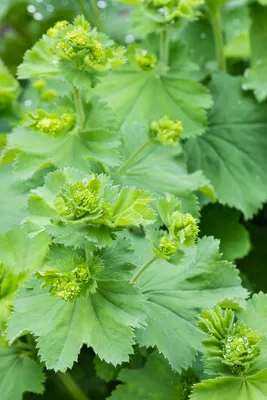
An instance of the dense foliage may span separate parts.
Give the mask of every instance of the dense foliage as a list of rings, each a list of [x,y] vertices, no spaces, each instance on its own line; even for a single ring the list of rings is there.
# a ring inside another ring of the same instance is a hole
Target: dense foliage
[[[5,0],[0,7],[1,35],[0,56],[0,185],[0,386],[1,400],[41,399],[110,400],[259,400],[267,398],[267,296],[266,272],[267,128],[267,52],[266,48],[267,1],[187,0],[123,0],[116,2],[90,1]]]

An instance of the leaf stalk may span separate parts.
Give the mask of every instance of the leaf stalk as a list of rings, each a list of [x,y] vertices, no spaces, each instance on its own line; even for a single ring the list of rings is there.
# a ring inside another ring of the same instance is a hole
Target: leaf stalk
[[[126,172],[127,168],[132,162],[147,146],[152,143],[151,140],[148,140],[135,151],[131,157],[127,160],[126,161],[116,172],[122,174]]]
[[[211,11],[211,20],[213,31],[216,49],[216,53],[218,66],[220,71],[226,71],[226,62],[224,50],[224,43],[222,29],[220,8],[219,7],[214,10]]]
[[[166,65],[168,66],[169,60],[169,29],[166,25],[160,33],[160,61]]]
[[[85,123],[85,116],[82,101],[80,90],[75,85],[74,87],[74,98],[75,108],[77,113],[78,119],[78,123],[82,129]]]
[[[155,256],[153,257],[138,269],[137,270],[133,276],[131,280],[131,283],[133,283],[137,281],[138,279],[144,272],[144,271],[159,257]]]
[[[63,373],[59,371],[57,374],[57,375],[61,382],[67,390],[71,395],[73,400],[90,400],[83,392],[72,377],[68,372]]]

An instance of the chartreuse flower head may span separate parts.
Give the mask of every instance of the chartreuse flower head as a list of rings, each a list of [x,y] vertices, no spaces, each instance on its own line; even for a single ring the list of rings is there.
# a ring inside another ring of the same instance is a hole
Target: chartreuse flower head
[[[221,363],[229,367],[232,373],[236,375],[243,375],[248,371],[250,364],[260,353],[259,343],[262,337],[260,333],[254,331],[247,325],[240,321],[235,322],[235,316],[233,311],[228,309],[226,310],[221,309],[218,305],[212,309],[202,311],[198,327],[210,337],[202,342],[204,348],[206,352],[205,359],[208,367],[213,358],[220,359]]]
[[[103,203],[103,202],[100,198],[100,193],[101,185],[100,181],[95,174],[90,180],[86,180],[63,186],[57,195],[55,201],[55,205],[61,217],[72,220],[81,218],[86,216],[93,219],[96,218],[107,217],[106,212],[108,205]]]
[[[181,121],[177,120],[176,121],[170,120],[166,114],[163,118],[157,121],[153,121],[151,124],[150,129],[150,133],[151,137],[157,140],[163,144],[165,145],[172,146],[176,146],[178,145],[178,141],[180,137],[183,130],[183,127]]]
[[[79,297],[85,297],[90,293],[95,293],[97,286],[96,278],[102,270],[103,266],[102,261],[96,257],[92,257],[88,260],[82,257],[70,257],[59,261],[58,262],[60,269],[48,269],[44,271],[38,271],[36,274],[37,278],[43,282],[43,287],[48,287],[51,295],[66,301],[75,299]]]
[[[179,211],[177,211],[172,214],[172,223],[169,229],[170,234],[172,238],[176,239],[178,242],[187,247],[191,247],[194,246],[196,240],[198,235],[199,229],[196,220],[191,214],[187,213],[183,213]]]
[[[158,249],[161,254],[164,257],[162,258],[168,259],[176,253],[178,249],[178,243],[174,241],[172,241],[168,236],[164,236],[160,238],[158,244]]]
[[[50,101],[54,100],[57,96],[57,91],[54,89],[47,89],[43,91],[40,95],[41,100],[46,101]]]
[[[198,14],[195,8],[203,4],[204,4],[204,0],[143,0],[144,6],[151,15],[152,18],[161,23],[168,22],[175,20],[181,17],[186,18],[193,18]]]
[[[44,134],[51,136],[57,136],[66,133],[72,129],[75,123],[75,117],[73,113],[69,111],[63,112],[59,115],[50,113],[40,109],[36,109],[35,113],[28,113],[28,118],[34,122],[29,124],[29,127],[36,131],[38,131]]]
[[[156,55],[144,49],[137,49],[135,50],[134,59],[136,63],[142,70],[147,71],[153,70],[157,64],[158,61]]]
[[[181,202],[172,195],[167,193],[165,198],[159,199],[157,206],[159,216],[161,220],[160,225],[164,224],[166,229],[164,230],[158,228],[158,221],[156,228],[148,229],[147,232],[148,239],[152,242],[154,247],[153,249],[157,256],[161,257],[171,262],[175,263],[179,261],[184,254],[184,247],[194,247],[197,236],[199,230],[196,221],[191,214],[181,212]]]
[[[122,47],[115,46],[113,41],[109,39],[106,35],[102,34],[91,28],[90,24],[85,20],[83,16],[78,16],[72,24],[65,21],[57,22],[54,27],[48,30],[47,35],[55,41],[55,54],[61,59],[68,60],[78,68],[81,69],[87,69],[97,71],[104,71],[116,66],[122,65],[125,61],[125,49]]]

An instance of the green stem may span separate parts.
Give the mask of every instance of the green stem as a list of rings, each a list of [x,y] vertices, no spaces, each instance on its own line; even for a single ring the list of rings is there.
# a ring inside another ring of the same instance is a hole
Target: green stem
[[[82,101],[80,90],[76,87],[74,85],[74,101],[76,110],[78,117],[78,122],[81,128],[83,127],[85,122],[85,118],[83,106]]]
[[[91,8],[94,14],[94,23],[96,27],[100,32],[102,28],[102,25],[100,17],[99,8],[98,8],[96,0],[90,0],[90,2]]]
[[[226,71],[226,63],[224,51],[224,44],[222,31],[221,18],[220,8],[216,8],[216,9],[211,11],[211,20],[212,24],[215,43],[218,66],[220,71]]]
[[[169,29],[168,27],[164,27],[160,34],[160,61],[166,65],[168,66],[169,58]]]
[[[97,164],[103,173],[107,175],[111,175],[110,174],[108,170],[104,165],[103,163],[98,161]]]
[[[157,256],[155,256],[152,258],[137,270],[133,276],[131,280],[132,283],[136,282],[141,275],[157,258]]]
[[[91,16],[90,11],[88,7],[88,3],[84,0],[78,0],[78,3],[81,10],[85,18],[91,23],[93,22]]]
[[[124,173],[127,169],[127,168],[132,162],[144,149],[145,148],[150,144],[151,144],[151,141],[149,140],[139,147],[136,152],[127,160],[126,161],[117,171],[117,173]]]
[[[57,375],[60,380],[71,395],[73,400],[90,400],[82,391],[76,383],[72,377],[68,372],[62,373],[63,372],[58,372]]]

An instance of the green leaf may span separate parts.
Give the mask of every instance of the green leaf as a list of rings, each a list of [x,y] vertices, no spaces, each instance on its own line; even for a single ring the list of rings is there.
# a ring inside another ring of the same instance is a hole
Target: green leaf
[[[213,235],[220,240],[220,249],[223,255],[224,259],[233,260],[245,257],[251,249],[249,234],[245,227],[239,222],[241,214],[239,211],[216,204],[214,205],[209,205],[204,208],[201,213],[201,218],[200,231],[202,235]]]
[[[113,257],[113,253],[122,249],[118,243],[119,249],[108,248],[101,253],[105,266],[97,281],[97,289],[95,293],[90,293],[87,298],[81,298],[71,301],[64,301],[49,294],[48,288],[41,288],[40,281],[33,279],[27,282],[21,289],[15,302],[13,315],[11,317],[8,329],[8,339],[13,342],[23,331],[31,331],[37,338],[37,344],[41,358],[45,363],[47,368],[64,371],[72,366],[77,357],[82,345],[91,346],[98,356],[107,362],[115,365],[124,361],[128,361],[129,355],[132,351],[133,339],[133,328],[142,326],[144,322],[144,314],[143,310],[144,300],[138,289],[133,287],[125,277],[128,276],[128,265],[118,257]],[[49,319],[44,317],[49,315]]]
[[[215,101],[215,105],[209,115],[209,130],[201,137],[188,140],[185,147],[190,171],[202,169],[205,174],[214,186],[217,193],[219,202],[238,209],[242,211],[247,219],[252,217],[267,199],[267,176],[265,172],[267,168],[267,141],[265,133],[267,128],[266,104],[258,105],[252,97],[242,92],[241,85],[241,79],[237,77],[231,77],[225,74],[218,74],[213,79],[211,87]],[[232,93],[229,99],[229,92]]]
[[[120,368],[119,366],[115,367],[114,365],[110,364],[103,360],[102,360],[97,356],[95,356],[94,361],[94,365],[97,376],[101,378],[103,380],[107,382],[113,381],[116,380]]]
[[[210,307],[227,298],[237,301],[246,296],[246,292],[240,285],[240,281],[237,270],[228,262],[220,260],[219,247],[219,242],[210,237],[199,240],[196,247],[189,249],[185,249],[185,258],[177,265],[173,265],[162,259],[157,259],[146,269],[136,282],[148,299],[147,308],[148,315],[146,328],[137,330],[137,340],[141,346],[156,346],[169,361],[173,369],[178,371],[191,365],[201,344],[202,334],[197,327],[198,314],[202,308]],[[150,247],[140,240],[134,245],[143,252],[135,256],[136,264],[143,265],[153,257]],[[173,350],[179,348],[179,353]],[[136,258],[140,256],[140,261]]]
[[[256,4],[251,7],[251,14],[252,22],[250,30],[250,37],[252,53],[251,56],[251,68],[247,69],[245,72],[244,84],[243,85],[244,90],[253,90],[253,91],[258,102],[261,102],[267,98],[267,85],[266,81],[267,67],[267,47],[266,43],[267,39],[267,29],[266,27],[267,11],[266,7],[262,7]]]
[[[187,137],[199,135],[203,133],[206,122],[206,114],[205,109],[212,105],[212,100],[207,89],[196,81],[184,77],[177,74],[159,75],[153,71],[148,72],[137,70],[133,67],[128,66],[119,68],[101,82],[94,91],[105,99],[114,111],[121,127],[123,128],[137,121],[143,123],[161,118],[166,114],[169,118],[181,120],[183,124],[184,130],[183,136]]]
[[[18,79],[27,79],[36,77],[45,78],[50,78],[57,77],[59,70],[59,66],[58,57],[51,52],[51,44],[44,38],[48,38],[44,36],[33,47],[32,49],[27,50],[24,56],[23,62],[18,68]]]
[[[213,189],[206,178],[203,175],[202,171],[197,171],[192,174],[188,174],[184,157],[180,149],[155,143],[149,143],[148,128],[139,124],[135,124],[130,128],[126,130],[123,136],[123,146],[122,150],[123,154],[122,166],[127,162],[127,169],[115,171],[113,177],[114,181],[119,183],[124,186],[132,185],[145,190],[150,190],[155,197],[163,197],[167,191],[178,197],[183,203],[184,211],[190,212],[194,215],[198,216],[198,204],[194,193],[198,190],[202,192],[212,200],[215,200]],[[132,159],[133,154],[137,155],[129,164],[127,160]]]
[[[252,298],[248,300],[247,308],[238,312],[238,317],[252,328],[258,330],[262,333],[266,335],[267,333],[267,294],[260,293],[258,294],[254,294]]]
[[[116,129],[117,129],[115,120],[111,110],[102,102],[98,98],[94,98],[89,102],[83,104],[86,111],[86,121],[83,130],[74,128],[74,130],[63,135],[55,137],[31,130],[29,127],[21,126],[16,127],[8,137],[7,151],[14,148],[24,152],[19,154],[15,163],[15,168],[16,172],[21,178],[26,179],[30,177],[38,168],[51,164],[59,168],[69,167],[78,168],[88,172],[89,159],[99,161],[111,166],[118,165],[120,158],[118,148],[120,143]]]
[[[0,382],[1,400],[22,400],[24,392],[31,392],[41,394],[44,392],[44,385],[45,377],[42,371],[42,366],[30,358],[20,353],[14,348],[9,348],[2,345],[0,347]]]
[[[190,400],[219,400],[223,399],[232,400],[265,400],[267,395],[267,369],[266,369],[253,376],[243,377],[233,377],[219,378],[211,380],[206,380],[202,383],[196,384],[193,393],[190,397]]]
[[[18,225],[26,215],[26,206],[28,190],[27,186],[22,184],[16,180],[14,173],[13,175],[12,164],[7,164],[0,167],[0,185],[1,189],[0,204],[0,218],[1,222],[0,227],[0,233],[4,233],[8,231]]]
[[[172,370],[167,360],[156,352],[154,352],[149,357],[144,367],[137,369],[123,369],[119,374],[118,378],[123,384],[118,385],[110,397],[111,400],[161,400],[182,400],[186,398],[184,396],[187,389],[190,389],[189,385],[184,385],[183,377],[182,377],[177,373]],[[192,376],[197,382],[197,377],[192,374]]]
[[[48,250],[50,242],[50,239],[46,232],[42,232],[31,238],[29,238],[25,229],[15,228],[7,233],[0,235],[0,331],[4,330],[6,326],[6,323],[10,315],[12,307],[18,288],[33,271],[41,267]]]

